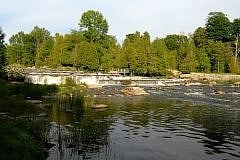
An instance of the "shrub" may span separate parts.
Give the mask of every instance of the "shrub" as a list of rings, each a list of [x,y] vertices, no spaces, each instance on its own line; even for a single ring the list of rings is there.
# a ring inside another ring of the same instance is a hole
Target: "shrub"
[[[8,80],[13,81],[24,81],[26,76],[27,72],[24,66],[23,66],[19,64],[11,64],[7,66],[6,65],[5,69],[7,76]]]

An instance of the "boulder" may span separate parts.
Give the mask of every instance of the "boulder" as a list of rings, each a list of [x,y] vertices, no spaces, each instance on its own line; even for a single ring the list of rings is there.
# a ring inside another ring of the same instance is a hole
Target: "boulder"
[[[143,88],[137,87],[128,87],[124,88],[122,91],[121,89],[122,94],[127,95],[139,96],[142,95],[147,95],[149,94],[142,89]]]
[[[221,95],[226,93],[220,90],[216,90],[218,91],[215,91],[215,94]]]

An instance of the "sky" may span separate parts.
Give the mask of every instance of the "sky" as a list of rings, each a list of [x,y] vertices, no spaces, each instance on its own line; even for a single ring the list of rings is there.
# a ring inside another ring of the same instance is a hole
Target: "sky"
[[[235,18],[240,18],[240,0],[1,0],[0,21],[0,26],[6,35],[6,42],[10,36],[20,31],[28,33],[37,25],[45,28],[50,31],[53,36],[56,32],[62,34],[69,33],[71,29],[79,29],[78,26],[82,13],[88,10],[99,10],[107,20],[109,25],[109,34],[116,36],[119,42],[123,41],[126,34],[134,33],[136,30],[141,32],[148,31],[150,34],[152,39],[159,37],[163,37],[169,34],[186,34],[193,33],[196,28],[205,25],[208,13],[216,11],[224,12],[231,21]]]

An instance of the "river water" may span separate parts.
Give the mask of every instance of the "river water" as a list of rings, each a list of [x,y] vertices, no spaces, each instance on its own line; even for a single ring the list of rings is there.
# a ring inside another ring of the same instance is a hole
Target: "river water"
[[[115,160],[198,160],[240,160],[240,106],[239,95],[240,89],[232,86],[218,86],[214,88],[199,86],[192,86],[188,87],[182,86],[168,88],[144,88],[151,94],[147,96],[123,96],[119,95],[111,96],[99,96],[85,102],[85,100],[71,97],[61,97],[56,100],[52,100],[49,107],[49,117],[50,127],[48,133],[49,142],[55,145],[49,151],[49,156],[46,160],[79,160],[83,159],[104,160],[108,159]],[[80,106],[86,103],[91,106],[93,104],[105,104],[109,108],[101,109],[95,109]],[[225,94],[218,95],[214,93],[217,89],[222,90]]]

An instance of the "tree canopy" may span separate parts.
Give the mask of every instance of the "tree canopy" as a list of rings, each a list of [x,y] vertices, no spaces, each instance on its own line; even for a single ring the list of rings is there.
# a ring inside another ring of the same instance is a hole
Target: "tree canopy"
[[[89,10],[85,12],[84,12],[81,17],[79,25],[81,30],[83,31],[85,36],[89,41],[90,42],[95,42],[103,40],[105,35],[108,33],[108,28],[109,28],[107,20],[104,17],[99,11]]]
[[[233,39],[232,35],[233,31],[231,22],[225,14],[221,12],[210,12],[207,21],[206,26],[206,30],[208,38],[216,41],[220,41],[225,42],[229,41]]]
[[[128,68],[132,73],[136,75],[153,76],[166,75],[169,70],[176,70],[191,72],[195,72],[240,73],[239,66],[239,50],[240,18],[236,18],[231,22],[225,14],[221,12],[210,12],[206,21],[205,27],[198,27],[190,37],[183,34],[171,34],[161,38],[157,37],[151,41],[151,35],[147,32],[141,33],[138,31],[127,34],[121,46],[113,35],[108,35],[108,30],[109,26],[107,21],[99,11],[90,10],[83,13],[78,24],[80,28],[79,30],[72,30],[68,33],[63,35],[57,33],[53,36],[48,30],[43,27],[35,26],[29,34],[21,31],[11,36],[5,50],[5,45],[3,40],[4,35],[0,29],[0,68],[6,64],[5,58],[5,51],[7,51],[7,63],[12,64],[16,63],[26,66],[47,67],[51,68],[66,67],[74,67],[78,70],[93,72],[101,70],[106,72],[117,69]]]

